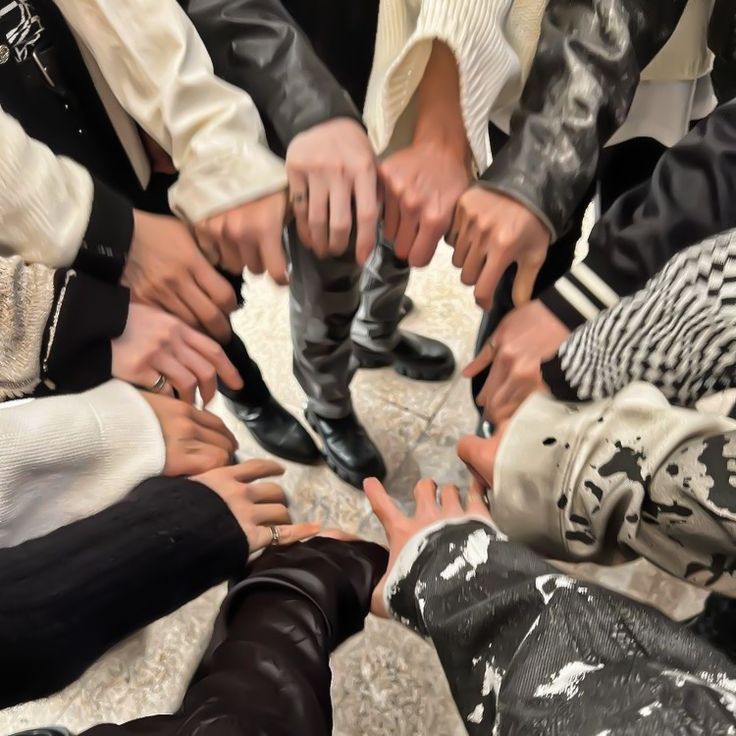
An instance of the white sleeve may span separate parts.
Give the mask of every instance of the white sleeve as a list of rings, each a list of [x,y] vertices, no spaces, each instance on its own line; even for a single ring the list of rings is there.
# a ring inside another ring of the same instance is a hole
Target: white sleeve
[[[365,109],[366,124],[377,151],[383,153],[390,144],[399,119],[408,108],[423,76],[430,56],[433,42],[439,40],[447,44],[455,56],[459,71],[462,111],[467,135],[478,170],[484,171],[490,163],[487,139],[490,113],[500,96],[505,96],[507,88],[520,84],[521,64],[504,31],[506,18],[513,0],[422,0],[418,11],[412,9],[409,0],[381,0],[375,57]]]
[[[56,156],[46,145],[30,137],[13,117],[0,109],[0,258],[18,254],[25,262],[42,264],[55,268],[68,267],[74,262],[89,222],[93,196],[92,179],[86,170],[68,158]]]
[[[170,191],[170,204],[175,212],[193,223],[241,203],[255,199],[285,188],[287,180],[283,162],[268,150],[261,120],[252,99],[244,92],[217,78],[204,45],[191,22],[175,0],[54,0],[69,24],[90,52],[120,104],[139,125],[171,155],[180,177]]]
[[[165,446],[159,423],[153,411],[137,390],[120,381],[112,381],[80,395],[45,398],[0,408],[0,547],[17,545],[26,540],[47,534],[59,527],[95,514],[121,499],[143,480],[161,473],[165,463]]]

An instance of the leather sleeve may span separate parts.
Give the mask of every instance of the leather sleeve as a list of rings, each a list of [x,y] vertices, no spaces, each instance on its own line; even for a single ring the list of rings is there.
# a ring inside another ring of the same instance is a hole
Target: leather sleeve
[[[683,0],[550,0],[543,20],[541,36],[536,55],[519,107],[512,117],[510,140],[481,178],[480,185],[505,193],[528,206],[550,227],[554,240],[564,232],[575,208],[595,177],[600,149],[625,120],[637,88],[641,72],[664,45],[675,30],[686,4]]]
[[[361,115],[347,93],[339,84],[317,55],[310,42],[278,0],[180,0],[203,39],[212,58],[216,73],[228,82],[243,89],[252,97],[262,116],[272,127],[281,145],[286,149],[295,136],[320,123],[339,117],[347,117],[361,122]]]
[[[585,259],[539,297],[569,328],[574,329],[592,317],[591,312],[575,306],[581,302],[564,297],[573,287],[595,310],[614,306],[615,300],[636,293],[675,255],[706,238],[736,227],[736,101],[721,106],[697,126],[679,143],[664,153],[650,180],[624,195],[602,216],[589,237],[589,252]],[[612,292],[611,299],[599,301],[600,293],[593,285],[603,281]]]
[[[559,573],[526,548],[498,537],[484,524],[472,521],[448,526],[429,535],[420,554],[399,581],[389,603],[398,619],[432,639],[469,736],[485,736],[491,733],[514,734],[656,734],[675,733],[686,723],[695,723],[707,733],[724,733],[735,724],[729,697],[723,697],[721,684],[736,674],[736,667],[723,655],[714,651],[707,643],[652,608],[638,604],[618,594]]]
[[[329,736],[332,732],[330,653],[340,642],[361,630],[369,609],[372,591],[386,568],[387,552],[371,543],[347,543],[319,538],[284,548],[270,548],[253,564],[245,581],[232,588],[217,619],[213,638],[179,711],[171,715],[153,716],[123,726],[105,725],[94,728],[84,736],[141,736],[167,733],[179,736],[203,736],[207,734],[246,734],[254,736]]]

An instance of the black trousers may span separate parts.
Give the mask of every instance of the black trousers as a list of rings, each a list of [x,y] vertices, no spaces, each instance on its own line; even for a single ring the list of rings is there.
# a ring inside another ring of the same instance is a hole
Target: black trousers
[[[549,287],[570,269],[574,259],[576,246],[581,237],[584,215],[591,201],[598,193],[602,212],[606,211],[620,195],[650,178],[659,159],[666,148],[656,140],[649,138],[636,138],[602,150],[597,178],[589,188],[572,217],[569,229],[554,243],[550,246],[547,257],[538,277],[534,292],[535,296]],[[514,264],[502,277],[495,295],[493,307],[483,315],[477,338],[476,355],[496,329],[503,318],[513,309],[512,290],[516,268]],[[508,136],[492,125],[489,130],[493,155],[500,151],[508,140]],[[483,371],[472,380],[472,392],[474,399],[479,393],[488,377],[488,371]]]

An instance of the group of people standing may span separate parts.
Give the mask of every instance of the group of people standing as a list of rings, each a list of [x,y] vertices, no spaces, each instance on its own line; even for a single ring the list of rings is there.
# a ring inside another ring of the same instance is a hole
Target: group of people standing
[[[694,409],[697,400],[733,386],[736,246],[736,1],[716,0],[0,0],[0,401],[0,524],[0,706],[25,723],[30,701],[62,692],[117,643],[218,584],[231,583],[209,643],[183,699],[169,713],[118,725],[94,725],[86,736],[331,733],[329,653],[362,627],[367,612],[396,618],[435,644],[468,733],[736,734],[736,674],[729,630],[736,615],[736,423]],[[411,518],[398,510],[383,485],[387,468],[351,403],[350,382],[356,370],[390,366],[411,380],[444,381],[455,372],[455,359],[445,344],[401,329],[410,270],[428,265],[443,240],[483,313],[476,358],[465,369],[481,414],[478,435],[461,439],[458,450],[473,482],[464,500],[455,487],[420,481]],[[292,524],[277,462],[255,459],[233,465],[237,442],[222,421],[204,408],[217,392],[265,451],[292,462],[327,463],[343,480],[365,492],[388,536],[389,551],[312,523]],[[289,285],[295,374],[307,397],[306,418],[319,442],[277,401],[229,320],[242,299],[244,271]],[[685,626],[620,596],[559,573],[540,558],[605,563],[640,556],[713,594],[703,617]],[[574,261],[584,215],[594,205],[597,216],[586,254]]]

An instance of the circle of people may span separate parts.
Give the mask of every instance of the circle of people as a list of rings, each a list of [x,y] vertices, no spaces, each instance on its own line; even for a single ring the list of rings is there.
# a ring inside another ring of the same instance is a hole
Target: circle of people
[[[115,725],[88,722],[85,736],[327,735],[332,732],[330,652],[362,629],[368,612],[397,620],[434,644],[468,734],[736,734],[736,604],[736,422],[696,408],[701,399],[734,388],[736,352],[736,74],[736,0],[0,0],[0,557],[0,723],[52,736],[68,732],[57,721],[91,665],[121,656],[114,646],[226,581],[228,592],[186,695],[177,683],[169,712]],[[461,283],[472,291],[482,317],[474,360],[462,370],[478,408],[478,432],[457,440],[470,483],[467,490],[426,478],[417,484],[412,514],[392,501],[384,459],[352,405],[350,383],[357,369],[391,367],[411,381],[447,381],[457,371],[452,351],[439,341],[400,327],[414,305],[405,292],[411,274],[448,246]],[[291,516],[276,460],[240,457],[236,437],[207,406],[216,394],[266,453],[295,463],[326,464],[367,499],[386,533],[387,548]],[[242,304],[243,273],[264,274],[289,289],[294,373],[306,396],[306,427],[275,398],[230,320]],[[557,569],[550,561],[612,563],[639,557],[710,593],[703,614],[685,623]],[[583,233],[586,211],[596,215],[592,232]]]

